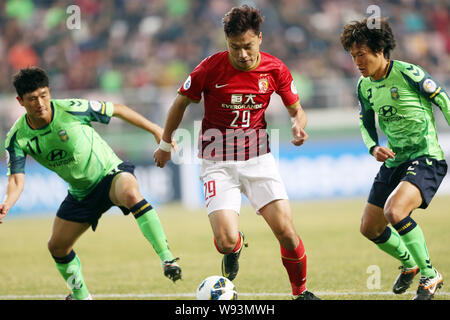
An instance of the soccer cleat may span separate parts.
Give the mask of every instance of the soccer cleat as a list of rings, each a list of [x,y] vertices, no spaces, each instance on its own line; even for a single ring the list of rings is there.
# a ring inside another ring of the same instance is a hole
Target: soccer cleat
[[[301,295],[295,296],[294,295],[293,300],[322,300],[313,294],[313,293],[306,290],[305,291],[300,294]]]
[[[443,283],[443,279],[441,274],[435,269],[434,269],[436,273],[436,276],[432,278],[430,277],[426,277],[422,276],[420,279],[419,285],[416,296],[412,299],[415,300],[431,300],[438,289],[442,287]]]
[[[245,237],[243,233],[239,231],[241,238],[241,246],[239,250],[233,253],[225,254],[222,260],[222,275],[227,278],[231,281],[233,281],[237,275],[239,268],[239,264],[238,260],[244,246],[247,247],[248,245],[245,241]]]
[[[181,258],[175,258],[175,259],[168,261],[169,260],[164,261],[163,270],[164,268],[164,275],[175,283],[178,280],[182,279],[182,272],[180,267],[176,262]]]
[[[75,296],[74,298],[72,294],[68,294],[70,295],[66,296],[65,300],[79,300],[75,298]],[[80,300],[93,300],[91,294],[89,294],[86,298]]]
[[[419,271],[419,268],[416,266],[411,268],[407,268],[402,266],[400,266],[401,271],[400,275],[396,278],[393,288],[393,292],[396,294],[401,294],[405,292],[410,286],[415,276]]]

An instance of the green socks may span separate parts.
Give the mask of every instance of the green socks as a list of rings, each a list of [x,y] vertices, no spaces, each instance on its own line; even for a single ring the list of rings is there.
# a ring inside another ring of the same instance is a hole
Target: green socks
[[[388,226],[380,236],[372,241],[376,243],[379,248],[393,257],[401,261],[403,267],[410,268],[416,265],[419,267],[422,276],[431,277],[435,277],[436,274],[434,269],[431,264],[429,255],[423,233],[421,229],[412,218],[409,216],[393,226],[394,230]]]
[[[66,282],[68,286],[72,291],[72,295],[74,299],[81,300],[85,299],[89,296],[89,292],[86,286],[82,275],[81,268],[81,263],[78,257],[73,250],[65,257],[60,258],[52,256],[56,263],[56,267]]]
[[[148,202],[144,199],[131,208],[130,210],[133,214],[139,226],[141,231],[144,236],[152,245],[154,249],[160,258],[161,262],[175,260],[169,248],[168,243],[157,213]]]
[[[395,230],[388,226],[378,238],[372,240],[379,248],[401,262],[403,267],[410,268],[416,266],[416,262],[415,262],[413,257],[410,253],[402,240],[399,235]]]
[[[416,262],[420,270],[421,276],[432,277],[436,277],[436,272],[432,266],[423,233],[421,229],[412,218],[409,216],[393,226],[398,232],[401,238]]]

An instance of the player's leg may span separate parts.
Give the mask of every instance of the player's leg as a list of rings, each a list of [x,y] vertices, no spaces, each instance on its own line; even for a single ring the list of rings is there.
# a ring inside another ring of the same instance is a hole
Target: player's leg
[[[431,277],[436,277],[436,272],[432,266],[430,260],[423,233],[420,227],[410,216],[411,212],[420,206],[423,200],[421,193],[417,186],[407,181],[402,181],[396,188],[389,197],[384,208],[384,213],[387,219],[398,232],[403,241],[419,267],[422,276]]]
[[[443,282],[441,274],[432,266],[425,240],[422,230],[416,222],[412,219],[410,215],[412,211],[422,205],[424,201],[421,192],[417,186],[408,181],[402,181],[393,192],[386,203],[384,210],[387,218],[400,235],[403,241],[419,267],[421,275],[420,281],[415,300],[428,300],[432,299],[436,291],[441,287]],[[430,198],[426,203],[425,208],[429,202]]]
[[[404,293],[410,286],[415,276],[419,271],[419,270],[413,257],[408,250],[397,231],[391,227],[387,225],[389,223],[385,217],[383,208],[373,204],[367,203],[364,209],[361,220],[360,232],[367,238],[376,244],[378,248],[401,262],[401,271],[399,275],[396,279],[393,286],[393,292],[397,294]]]
[[[241,241],[238,228],[238,221],[239,217],[238,213],[232,210],[226,209],[221,210],[217,210],[212,212],[208,215],[211,227],[213,232],[214,238],[214,243],[218,251],[223,254],[227,254],[235,251],[237,245],[239,245]]]
[[[222,265],[222,275],[233,281],[237,275],[239,268],[238,260],[243,247],[246,245],[243,233],[238,230],[238,221],[239,215],[236,211],[229,209],[220,209],[212,212],[208,215],[213,233],[215,246],[219,253],[223,254]]]
[[[312,293],[306,290],[306,254],[303,244],[294,227],[290,206],[285,188],[278,170],[277,164],[272,154],[268,153],[248,161],[240,168],[239,173],[240,180],[242,184],[242,191],[247,197],[258,214],[262,215],[272,230],[280,244],[282,262],[288,274],[290,281],[294,298],[299,300],[308,299],[308,300],[317,299]]]
[[[376,244],[378,248],[390,255],[401,262],[403,267],[416,269],[416,263],[398,234],[396,230],[388,226],[389,221],[385,217],[383,208],[367,202],[362,215],[360,229],[361,234]]]
[[[78,238],[89,228],[90,224],[88,223],[81,223],[65,220],[55,216],[52,233],[48,242],[48,248],[56,264],[58,270],[72,291],[71,296],[74,299],[78,300],[89,299],[90,295],[82,274],[81,264],[80,260],[74,251],[73,247]]]
[[[281,199],[270,202],[258,210],[270,227],[280,244],[281,257],[283,265],[287,271],[290,281],[294,298],[299,297],[310,299],[319,299],[306,290],[307,268],[307,256],[301,239],[295,229],[292,217],[289,201],[285,199]]]
[[[125,207],[131,211],[142,233],[154,248],[160,259],[164,270],[164,274],[169,278],[174,281],[181,279],[181,270],[171,252],[168,243],[167,239],[157,213],[153,207],[148,203],[140,193],[138,183],[134,175],[128,172],[121,172],[114,177],[112,182],[109,195],[112,203],[120,207]]]
[[[239,265],[238,260],[240,256],[242,249],[246,245],[243,233],[238,230],[238,220],[241,203],[241,196],[240,183],[237,178],[236,169],[237,165],[233,163],[218,163],[207,160],[202,160],[200,171],[200,178],[203,184],[206,209],[213,233],[214,239],[214,244],[218,252],[223,255],[222,262],[222,275],[233,281],[239,271]]]

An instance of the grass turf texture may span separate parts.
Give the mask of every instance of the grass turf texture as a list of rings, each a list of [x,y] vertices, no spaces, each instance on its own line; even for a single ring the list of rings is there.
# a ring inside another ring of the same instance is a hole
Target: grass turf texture
[[[133,217],[108,213],[103,216],[96,232],[88,231],[83,235],[74,248],[82,262],[84,277],[94,299],[194,299],[196,287],[207,276],[220,274],[221,257],[215,249],[208,219],[204,210],[188,210],[176,204],[158,209],[173,255],[181,257],[180,264],[183,270],[183,280],[174,284],[164,276],[157,255],[141,234]],[[364,199],[324,202],[291,203],[296,227],[304,242],[308,257],[308,288],[324,299],[355,300],[391,300],[412,299],[418,284],[418,276],[405,295],[391,295],[392,285],[399,272],[397,267],[401,264],[379,250],[359,233],[360,216],[365,203]],[[12,213],[0,227],[0,259],[2,266],[0,273],[0,299],[62,299],[69,291],[56,269],[46,246],[52,227],[52,217],[16,217]],[[243,207],[240,219],[240,228],[245,234],[250,247],[244,249],[240,261],[240,272],[234,281],[241,299],[255,300],[290,299],[290,287],[286,273],[281,263],[278,243],[262,217],[256,215],[250,207]],[[434,299],[450,299],[445,283],[450,274],[450,257],[448,253],[450,218],[448,206],[450,197],[436,197],[427,210],[416,210],[413,217],[423,229],[433,265],[440,271],[444,278],[444,286]],[[367,288],[368,266],[377,265],[380,271],[380,289]]]

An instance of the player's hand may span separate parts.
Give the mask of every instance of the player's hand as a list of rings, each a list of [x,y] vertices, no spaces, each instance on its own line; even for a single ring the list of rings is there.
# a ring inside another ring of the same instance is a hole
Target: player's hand
[[[171,159],[171,152],[167,152],[162,150],[158,147],[153,154],[155,163],[157,167],[163,168],[167,162]]]
[[[0,205],[0,224],[3,223],[2,219],[4,219],[8,213],[10,208],[7,204],[3,203],[1,204]]]
[[[394,159],[395,157],[395,153],[389,149],[384,147],[378,146],[377,146],[372,150],[372,154],[378,162],[385,162],[387,159],[392,158]]]
[[[304,129],[299,126],[294,126],[296,125],[292,126],[293,139],[290,142],[296,146],[301,146],[309,137],[309,136]]]

